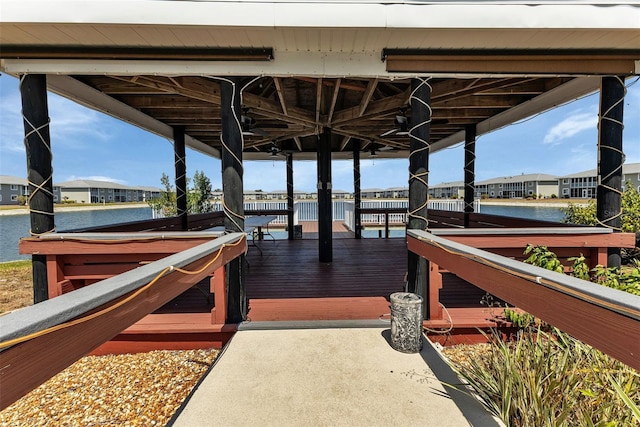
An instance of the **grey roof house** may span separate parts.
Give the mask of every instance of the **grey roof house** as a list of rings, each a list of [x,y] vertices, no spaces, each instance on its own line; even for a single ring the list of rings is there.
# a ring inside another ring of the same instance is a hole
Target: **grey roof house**
[[[20,202],[20,196],[28,197],[29,193],[29,188],[27,179],[8,175],[0,175],[0,205],[18,205]],[[54,197],[53,195],[54,203],[61,201],[59,186],[54,186],[53,189]]]

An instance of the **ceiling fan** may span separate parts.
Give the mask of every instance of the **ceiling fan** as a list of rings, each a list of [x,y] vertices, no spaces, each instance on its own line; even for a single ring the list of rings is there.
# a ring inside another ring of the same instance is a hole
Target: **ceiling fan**
[[[406,109],[400,109],[400,114],[397,114],[394,119],[394,124],[396,127],[381,134],[380,137],[391,136],[391,135],[400,136],[406,136],[409,132],[410,118],[406,116]]]
[[[381,134],[380,137],[391,136],[405,136],[409,135],[409,131],[411,123],[411,118],[406,116],[406,108],[402,108],[399,114],[396,115],[394,119],[395,128],[387,131]],[[447,124],[449,121],[446,119],[435,119],[431,118],[430,122],[432,125]]]
[[[279,147],[278,146],[275,141],[273,141],[269,149],[270,155],[270,157],[274,158],[280,156],[282,152],[282,149]]]
[[[267,136],[270,134],[264,129],[269,128],[280,128],[284,129],[288,128],[288,125],[283,123],[277,123],[265,124],[258,126],[256,119],[248,115],[250,109],[246,108],[243,108],[243,113],[240,118],[240,122],[242,129],[242,134],[245,136]]]
[[[378,143],[374,143],[372,140],[371,143],[367,146],[366,151],[369,151],[369,157],[376,157],[378,154],[378,152],[393,151],[397,149],[391,146]]]

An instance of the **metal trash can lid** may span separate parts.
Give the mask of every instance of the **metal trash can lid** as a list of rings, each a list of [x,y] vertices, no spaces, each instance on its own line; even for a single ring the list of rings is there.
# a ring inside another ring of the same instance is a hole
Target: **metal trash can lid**
[[[391,294],[390,299],[392,304],[411,305],[418,304],[422,304],[423,300],[423,297],[414,293],[401,292],[398,292]]]

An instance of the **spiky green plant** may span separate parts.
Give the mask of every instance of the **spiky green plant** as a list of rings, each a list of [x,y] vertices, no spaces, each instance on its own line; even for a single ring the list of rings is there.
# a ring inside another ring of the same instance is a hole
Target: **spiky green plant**
[[[618,361],[556,329],[548,333],[539,329],[534,332],[521,335],[516,342],[504,342],[496,335],[492,337],[491,350],[486,358],[472,358],[466,368],[453,366],[470,385],[490,411],[502,419],[507,426],[581,426],[616,427],[637,425],[638,419],[635,411],[640,401],[640,376],[638,372]],[[619,385],[619,390],[612,386],[613,381]]]

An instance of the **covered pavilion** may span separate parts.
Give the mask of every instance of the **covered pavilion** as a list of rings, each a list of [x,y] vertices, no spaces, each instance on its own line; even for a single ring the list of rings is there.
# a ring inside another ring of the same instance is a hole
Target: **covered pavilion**
[[[319,262],[332,262],[331,213],[331,159],[354,159],[356,206],[359,200],[359,156],[373,150],[382,158],[409,158],[409,229],[426,230],[429,153],[465,142],[465,165],[451,165],[465,170],[467,213],[473,197],[475,137],[597,90],[601,91],[598,206],[601,223],[614,229],[619,226],[624,86],[625,78],[640,74],[640,5],[633,1],[412,1],[208,1],[4,0],[2,4],[0,43],[1,71],[20,77],[32,214],[32,233],[41,234],[53,230],[51,152],[56,149],[48,134],[47,90],[174,140],[179,214],[186,230],[185,146],[221,159],[227,232],[242,231],[244,220],[242,174],[244,160],[280,158],[288,164],[289,230],[293,239],[293,158],[318,160]],[[242,320],[243,263],[235,259],[228,268],[229,293],[237,296],[229,311],[230,320]],[[426,260],[408,253],[408,289],[424,295],[427,276]],[[34,277],[47,277],[43,258],[34,254]]]

